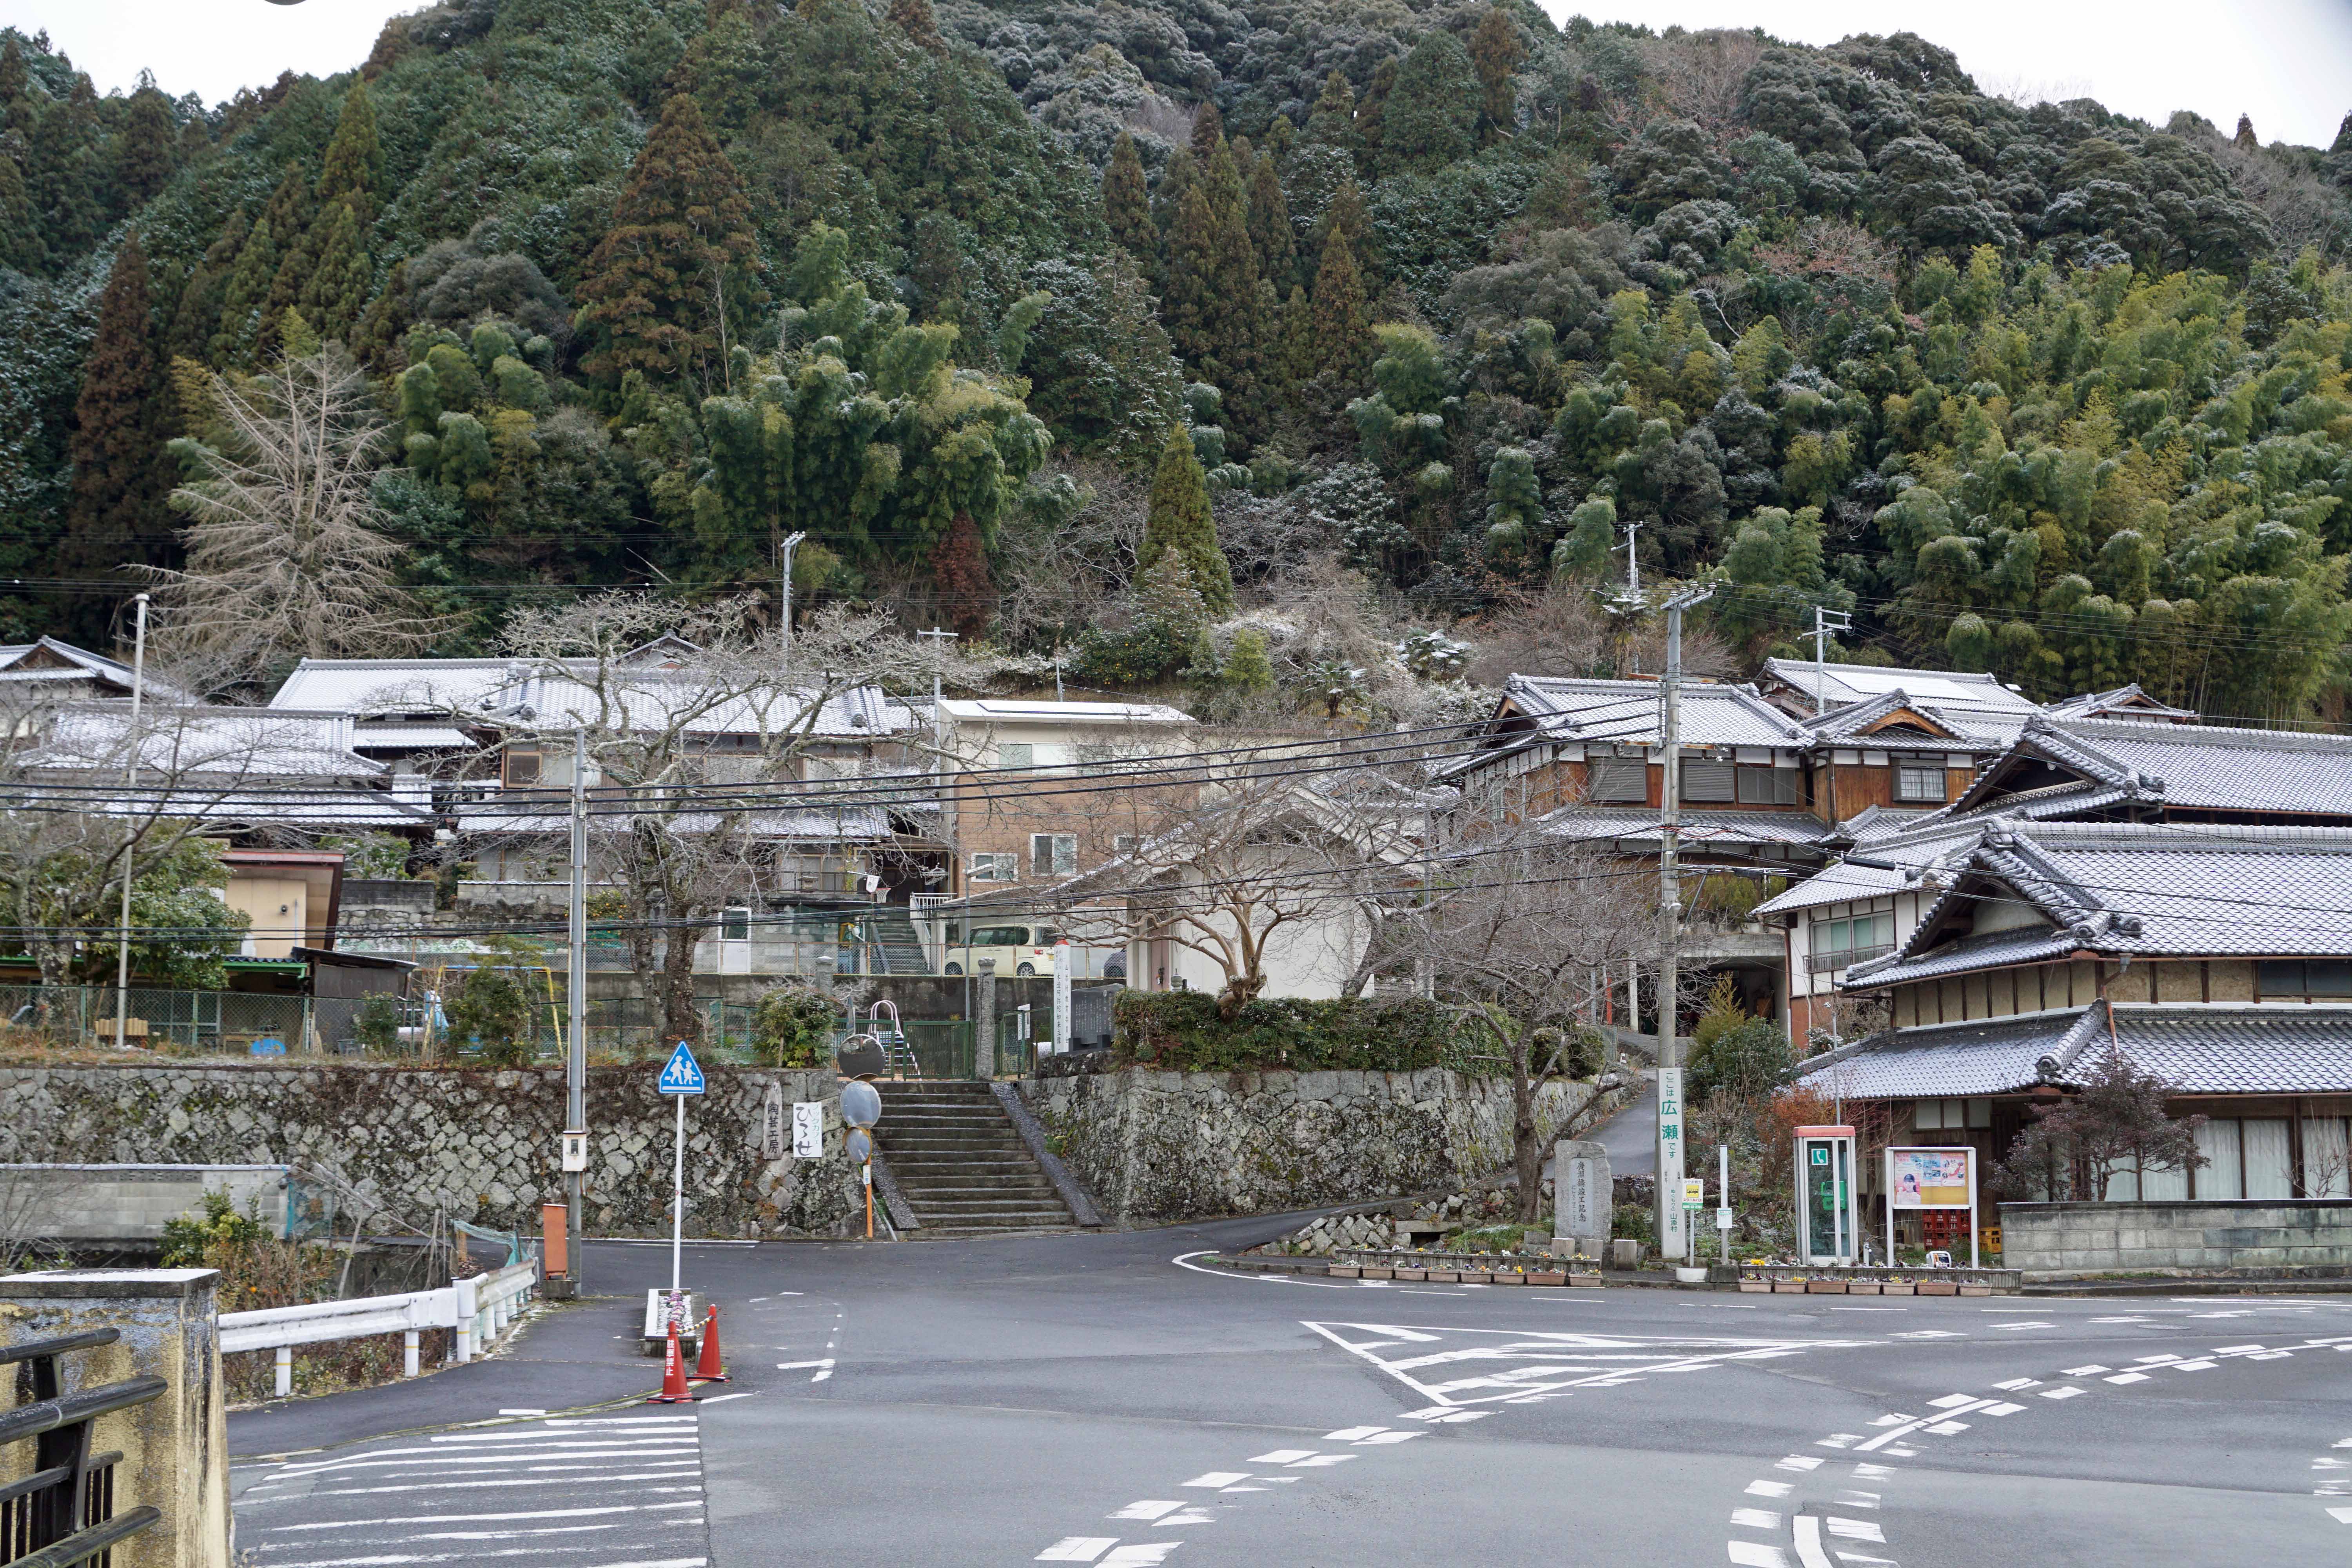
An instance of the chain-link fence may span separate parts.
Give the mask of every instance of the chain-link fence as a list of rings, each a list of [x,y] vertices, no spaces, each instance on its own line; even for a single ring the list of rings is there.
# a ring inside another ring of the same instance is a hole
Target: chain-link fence
[[[127,1042],[150,1047],[169,1046],[195,1050],[276,1054],[309,1048],[311,1030],[310,998],[249,993],[169,990],[132,986],[121,1016]],[[0,985],[0,1006],[11,1026],[34,1031],[63,1045],[113,1045],[117,1033],[117,990],[109,986]]]

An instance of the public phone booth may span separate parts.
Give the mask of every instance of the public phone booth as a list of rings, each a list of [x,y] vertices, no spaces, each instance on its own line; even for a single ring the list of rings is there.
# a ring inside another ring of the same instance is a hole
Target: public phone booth
[[[1798,1256],[1809,1264],[1850,1265],[1859,1260],[1861,1229],[1860,1199],[1855,1188],[1855,1131],[1852,1126],[1802,1126],[1795,1130],[1794,1162]]]

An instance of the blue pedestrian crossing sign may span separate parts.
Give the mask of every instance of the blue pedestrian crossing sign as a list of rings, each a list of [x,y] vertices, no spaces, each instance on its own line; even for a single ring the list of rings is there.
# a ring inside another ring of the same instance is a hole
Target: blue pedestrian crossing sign
[[[706,1079],[687,1042],[680,1040],[662,1070],[657,1082],[658,1092],[666,1095],[698,1096],[706,1093]]]

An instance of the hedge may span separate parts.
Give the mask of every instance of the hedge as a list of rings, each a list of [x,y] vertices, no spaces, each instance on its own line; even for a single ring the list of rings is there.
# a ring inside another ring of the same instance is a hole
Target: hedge
[[[1216,996],[1207,992],[1148,992],[1122,991],[1114,1006],[1113,1062],[1178,1071],[1318,1070],[1406,1071],[1441,1066],[1460,1066],[1453,1019],[1436,1005],[1418,998],[1312,1000],[1288,998],[1259,1000],[1244,1005],[1231,1022],[1220,1016]]]

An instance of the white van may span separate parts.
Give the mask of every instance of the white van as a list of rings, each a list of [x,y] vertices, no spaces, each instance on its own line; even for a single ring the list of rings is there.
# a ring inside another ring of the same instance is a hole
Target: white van
[[[1054,948],[1061,933],[1046,925],[975,921],[967,934],[960,921],[949,921],[942,925],[943,973],[948,975],[979,974],[982,960],[994,960],[994,973],[1000,976],[1050,976],[1054,972]]]

